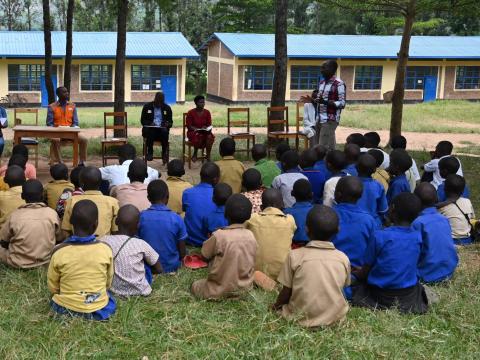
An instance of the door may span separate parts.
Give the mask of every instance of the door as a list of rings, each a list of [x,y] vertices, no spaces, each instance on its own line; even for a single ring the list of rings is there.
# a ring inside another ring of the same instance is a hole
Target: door
[[[161,91],[164,93],[165,97],[165,103],[170,104],[175,104],[176,102],[177,97],[176,93],[177,85],[177,77],[174,75],[162,75],[161,78]]]
[[[45,77],[46,76],[41,76],[41,105],[42,107],[46,107],[49,105],[48,98],[48,94],[46,86]],[[55,91],[57,87],[57,77],[56,75],[52,75],[51,77],[52,79],[54,90]]]
[[[424,82],[423,101],[426,102],[435,101],[436,99],[437,85],[437,78],[436,76],[428,75],[429,76],[425,76]]]

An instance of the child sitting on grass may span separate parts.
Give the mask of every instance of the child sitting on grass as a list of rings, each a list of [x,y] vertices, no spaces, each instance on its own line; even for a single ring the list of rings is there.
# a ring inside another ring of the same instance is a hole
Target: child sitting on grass
[[[93,201],[85,199],[75,203],[71,211],[70,224],[73,229],[73,234],[63,243],[54,249],[47,273],[48,287],[53,297],[51,303],[52,310],[59,314],[82,317],[91,320],[105,320],[114,314],[116,307],[115,300],[109,295],[108,290],[111,286],[114,273],[113,257],[111,248],[107,244],[96,241],[95,233],[98,223],[99,212],[97,207]]]
[[[326,159],[327,167],[332,175],[329,180],[327,180],[324,187],[323,198],[323,204],[332,207],[334,204],[334,195],[336,186],[340,178],[349,175],[343,170],[346,165],[346,157],[343,151],[336,150],[332,150],[327,154]]]
[[[376,164],[376,169],[374,173],[372,174],[372,178],[376,180],[384,187],[386,193],[388,190],[390,180],[390,176],[388,172],[380,167],[384,160],[384,157],[383,152],[377,149],[370,149],[367,153],[375,158]]]
[[[111,288],[111,290],[114,294],[122,296],[148,296],[152,291],[151,285],[152,281],[152,277],[150,272],[146,271],[146,267],[150,266],[153,273],[161,273],[162,269],[159,259],[159,254],[145,241],[136,237],[140,215],[138,208],[132,205],[125,205],[120,208],[116,221],[118,228],[118,233],[115,235],[109,235],[99,239],[111,247],[113,255],[115,272]]]
[[[281,160],[283,172],[274,179],[272,183],[272,188],[277,189],[281,192],[283,199],[283,203],[285,208],[291,207],[294,204],[295,200],[291,194],[293,186],[296,181],[300,179],[304,179],[309,180],[306,176],[300,173],[298,165],[299,165],[299,156],[297,152],[292,150],[289,150],[283,153]]]
[[[458,264],[458,257],[453,240],[450,225],[447,218],[439,213],[435,206],[437,202],[437,196],[434,186],[426,182],[418,185],[414,192],[422,202],[422,210],[417,218],[412,224],[412,228],[420,232],[422,236],[422,245],[420,257],[418,264],[418,274],[422,283],[431,283],[440,282],[451,278]]]
[[[440,175],[443,179],[447,179],[448,175],[454,174],[458,174],[457,173],[460,167],[460,163],[458,159],[452,156],[447,156],[449,157],[444,157],[440,160],[438,164]],[[446,200],[445,187],[445,181],[443,180],[441,184],[438,185],[437,192],[439,201],[442,202]],[[464,190],[462,197],[468,199],[470,195],[469,187],[466,184]]]
[[[257,214],[253,214],[246,224],[246,228],[252,231],[258,244],[258,247],[256,256],[255,269],[264,273],[272,279],[276,279],[281,268],[291,248],[292,240],[296,227],[294,218],[290,215],[282,213],[283,203],[281,192],[275,189],[266,189],[262,195],[262,211]]]
[[[407,179],[410,185],[411,191],[413,192],[419,183],[421,179],[418,169],[417,165],[414,159],[412,157],[412,165],[410,169],[406,173]],[[390,143],[392,148],[393,149],[401,149],[406,150],[407,145],[407,141],[405,137],[401,135],[393,136]]]
[[[45,264],[49,262],[51,253],[57,241],[63,240],[59,219],[55,211],[47,207],[43,201],[43,185],[37,180],[28,180],[22,187],[22,199],[25,199],[26,204],[13,211],[7,218],[0,231],[0,261],[12,267],[25,269],[37,267]]]
[[[246,190],[242,193],[252,204],[252,213],[259,213],[261,210],[262,199],[262,195],[265,189],[262,185],[262,176],[260,172],[255,168],[250,168],[245,171],[242,177],[242,185],[244,190]],[[279,169],[273,164],[277,170]]]
[[[151,204],[148,200],[147,193],[147,184],[144,183],[148,176],[146,163],[143,159],[137,158],[130,163],[127,175],[131,183],[117,185],[111,188],[110,195],[118,200],[120,208],[121,207],[128,204],[131,204],[137,207],[140,212],[149,208]]]
[[[251,203],[246,197],[240,194],[234,194],[226,201],[225,212],[229,225],[214,232],[210,238],[202,244],[201,254],[210,264],[207,278],[195,281],[191,287],[192,293],[197,297],[203,299],[216,299],[239,295],[241,291],[250,289],[253,283],[255,259],[257,247],[257,243],[252,232],[246,229],[244,223],[251,217]]]
[[[313,202],[319,205],[322,201],[324,185],[326,181],[325,172],[320,170],[315,169],[315,165],[317,161],[317,152],[313,149],[308,149],[303,151],[300,157],[300,165],[302,169],[301,174],[305,175],[308,179],[311,185],[313,192]]]
[[[50,169],[50,174],[53,179],[46,184],[44,190],[44,199],[49,207],[55,210],[58,202],[61,196],[65,190],[74,190],[74,185],[69,181],[68,170],[67,166],[62,163],[58,163],[51,166]]]
[[[236,144],[232,138],[228,137],[221,140],[219,147],[219,151],[222,158],[221,160],[214,162],[219,166],[220,170],[220,177],[219,182],[225,183],[231,186],[233,193],[240,193],[241,191],[242,176],[244,171],[245,171],[245,167],[242,162],[239,161],[234,158]]]
[[[353,305],[375,309],[385,309],[396,307],[403,313],[411,313],[424,314],[428,309],[428,303],[424,288],[419,282],[417,266],[420,256],[422,244],[422,236],[420,232],[412,228],[411,224],[417,217],[421,209],[421,203],[417,196],[409,192],[399,194],[394,198],[391,205],[389,217],[393,222],[392,226],[375,232],[373,239],[369,242],[365,256],[365,265],[360,269],[355,267],[351,272],[362,282],[354,289],[353,298]]]
[[[281,174],[281,171],[274,161],[268,159],[267,154],[267,147],[263,144],[255,144],[252,148],[251,152],[252,158],[255,162],[254,168],[260,172],[262,184],[267,188],[271,187],[272,182],[275,177]]]
[[[326,326],[344,320],[349,308],[342,291],[344,287],[350,285],[350,264],[347,257],[340,251],[336,250],[331,241],[332,237],[338,232],[338,217],[331,208],[321,205],[315,205],[308,214],[306,226],[310,241],[306,246],[291,251],[286,260],[279,275],[278,280],[283,286],[276,303],[271,307],[275,310],[281,311],[282,316],[288,319],[296,319],[301,326],[310,327]]]
[[[167,166],[167,176],[166,183],[169,189],[169,198],[167,206],[172,210],[183,217],[185,215],[182,209],[182,200],[183,192],[187,189],[191,188],[193,185],[181,178],[185,175],[184,162],[178,159],[174,159],[169,162]]]
[[[25,181],[24,169],[16,165],[12,165],[7,169],[5,177],[5,181],[9,188],[9,189],[4,191],[0,191],[0,227],[5,222],[9,214],[21,206],[26,204],[22,197],[22,187],[26,180]]]
[[[396,149],[391,152],[390,157],[390,165],[388,169],[389,174],[391,177],[388,190],[386,194],[388,204],[390,204],[397,195],[404,192],[411,192],[410,185],[407,179],[405,174],[408,169],[412,166],[412,159],[405,150],[401,149]]]
[[[440,213],[446,217],[450,223],[453,240],[456,245],[468,245],[472,243],[472,228],[471,221],[475,219],[474,209],[470,200],[462,197],[465,187],[465,182],[464,178],[458,175],[452,174],[453,175],[448,175],[445,181],[445,188],[446,200],[443,202],[436,205]]]
[[[80,173],[84,166],[78,166],[70,171],[70,182],[74,185],[74,189],[72,190],[69,188],[65,189],[61,195],[57,203],[56,208],[57,213],[62,220],[64,214],[66,201],[73,196],[85,194],[80,185]]]
[[[307,180],[303,179],[298,179],[293,186],[292,195],[296,201],[292,207],[286,208],[284,212],[293,216],[297,228],[294,234],[293,239],[293,243],[303,246],[309,241],[305,227],[307,215],[312,208],[312,197],[313,195],[311,183]]]
[[[177,271],[186,253],[186,248],[185,241],[187,237],[187,232],[182,218],[166,206],[168,202],[169,194],[168,188],[165,182],[161,180],[154,180],[148,184],[148,198],[151,203],[151,207],[140,214],[140,218],[138,234],[140,238],[146,241],[160,256],[160,262],[164,273],[169,273]],[[149,276],[149,268],[147,268],[147,275]]]
[[[225,204],[230,196],[233,194],[232,189],[229,184],[223,183],[219,183],[214,187],[213,198],[213,202],[215,203],[216,207],[214,211],[210,213],[206,213],[203,219],[204,226],[203,224],[204,230],[208,235],[207,240],[213,232],[228,225],[228,221],[225,215]]]
[[[384,151],[379,147],[380,145],[381,140],[380,135],[376,132],[368,132],[364,134],[365,143],[365,147],[369,150],[372,149],[376,149],[380,151],[384,155],[384,159],[382,163],[379,167],[386,170],[389,166],[390,165],[390,161],[389,154]]]
[[[354,144],[346,144],[344,150],[345,155],[347,164],[344,170],[350,175],[353,176],[358,176],[357,168],[356,167],[358,159],[361,153],[360,151],[360,147],[358,145]]]
[[[431,154],[433,159],[422,166],[425,172],[424,176],[422,177],[422,181],[430,181],[436,189],[444,180],[440,174],[439,165],[439,161],[446,157],[451,156],[453,149],[453,144],[449,141],[440,141],[436,146],[435,151]],[[460,165],[458,171],[455,173],[458,175],[463,176],[463,172],[459,158],[458,160]]]

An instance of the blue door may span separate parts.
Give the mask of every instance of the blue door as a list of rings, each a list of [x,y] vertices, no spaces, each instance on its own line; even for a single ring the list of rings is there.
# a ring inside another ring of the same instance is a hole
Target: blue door
[[[425,76],[424,82],[423,101],[426,102],[435,101],[436,99],[437,87],[437,78],[438,77],[429,75],[430,76]]]
[[[45,77],[46,76],[41,76],[41,105],[42,107],[46,107],[49,105],[48,98],[48,94],[46,86]],[[57,79],[56,75],[53,75],[51,76],[52,80],[54,89],[58,88],[57,87]]]
[[[177,98],[176,94],[177,84],[177,79],[175,75],[162,75],[161,78],[161,89],[165,96],[165,103],[170,104],[175,104]]]

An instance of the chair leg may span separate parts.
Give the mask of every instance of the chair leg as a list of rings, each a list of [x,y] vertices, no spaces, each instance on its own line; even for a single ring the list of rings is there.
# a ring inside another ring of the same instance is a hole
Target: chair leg
[[[191,146],[188,146],[188,166],[190,170],[191,168],[191,158],[192,160],[191,151]]]
[[[102,166],[104,167],[106,166],[105,155],[105,146],[106,145],[102,144]]]
[[[35,146],[35,165],[36,169],[38,169],[38,165],[39,151],[39,145]]]
[[[247,160],[251,159],[250,158],[250,150],[249,152],[250,148],[250,140],[251,139],[247,138]]]

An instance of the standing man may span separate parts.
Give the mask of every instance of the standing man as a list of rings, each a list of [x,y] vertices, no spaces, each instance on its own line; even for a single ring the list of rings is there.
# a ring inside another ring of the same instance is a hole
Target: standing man
[[[5,142],[3,136],[2,130],[1,129],[6,128],[8,127],[8,123],[7,114],[6,110],[2,107],[0,106],[0,158],[3,153]]]
[[[56,89],[56,93],[58,100],[48,106],[46,125],[56,127],[71,127],[78,128],[79,124],[75,103],[69,101],[69,93],[67,88],[62,86]],[[57,139],[51,139],[50,154],[50,164],[58,162],[63,162],[60,153],[60,147],[62,143],[70,142],[70,140],[55,138]],[[78,138],[79,144],[79,149],[80,161],[79,165],[83,165],[86,159],[87,153],[87,138],[79,134]]]
[[[164,102],[164,96],[163,92],[157,92],[155,95],[154,101],[144,105],[141,116],[142,131],[142,135],[146,140],[147,155],[146,157],[147,161],[153,161],[153,145],[154,141],[160,141],[162,146],[162,159],[164,166],[168,160],[168,150],[169,130],[173,124],[171,107]]]

